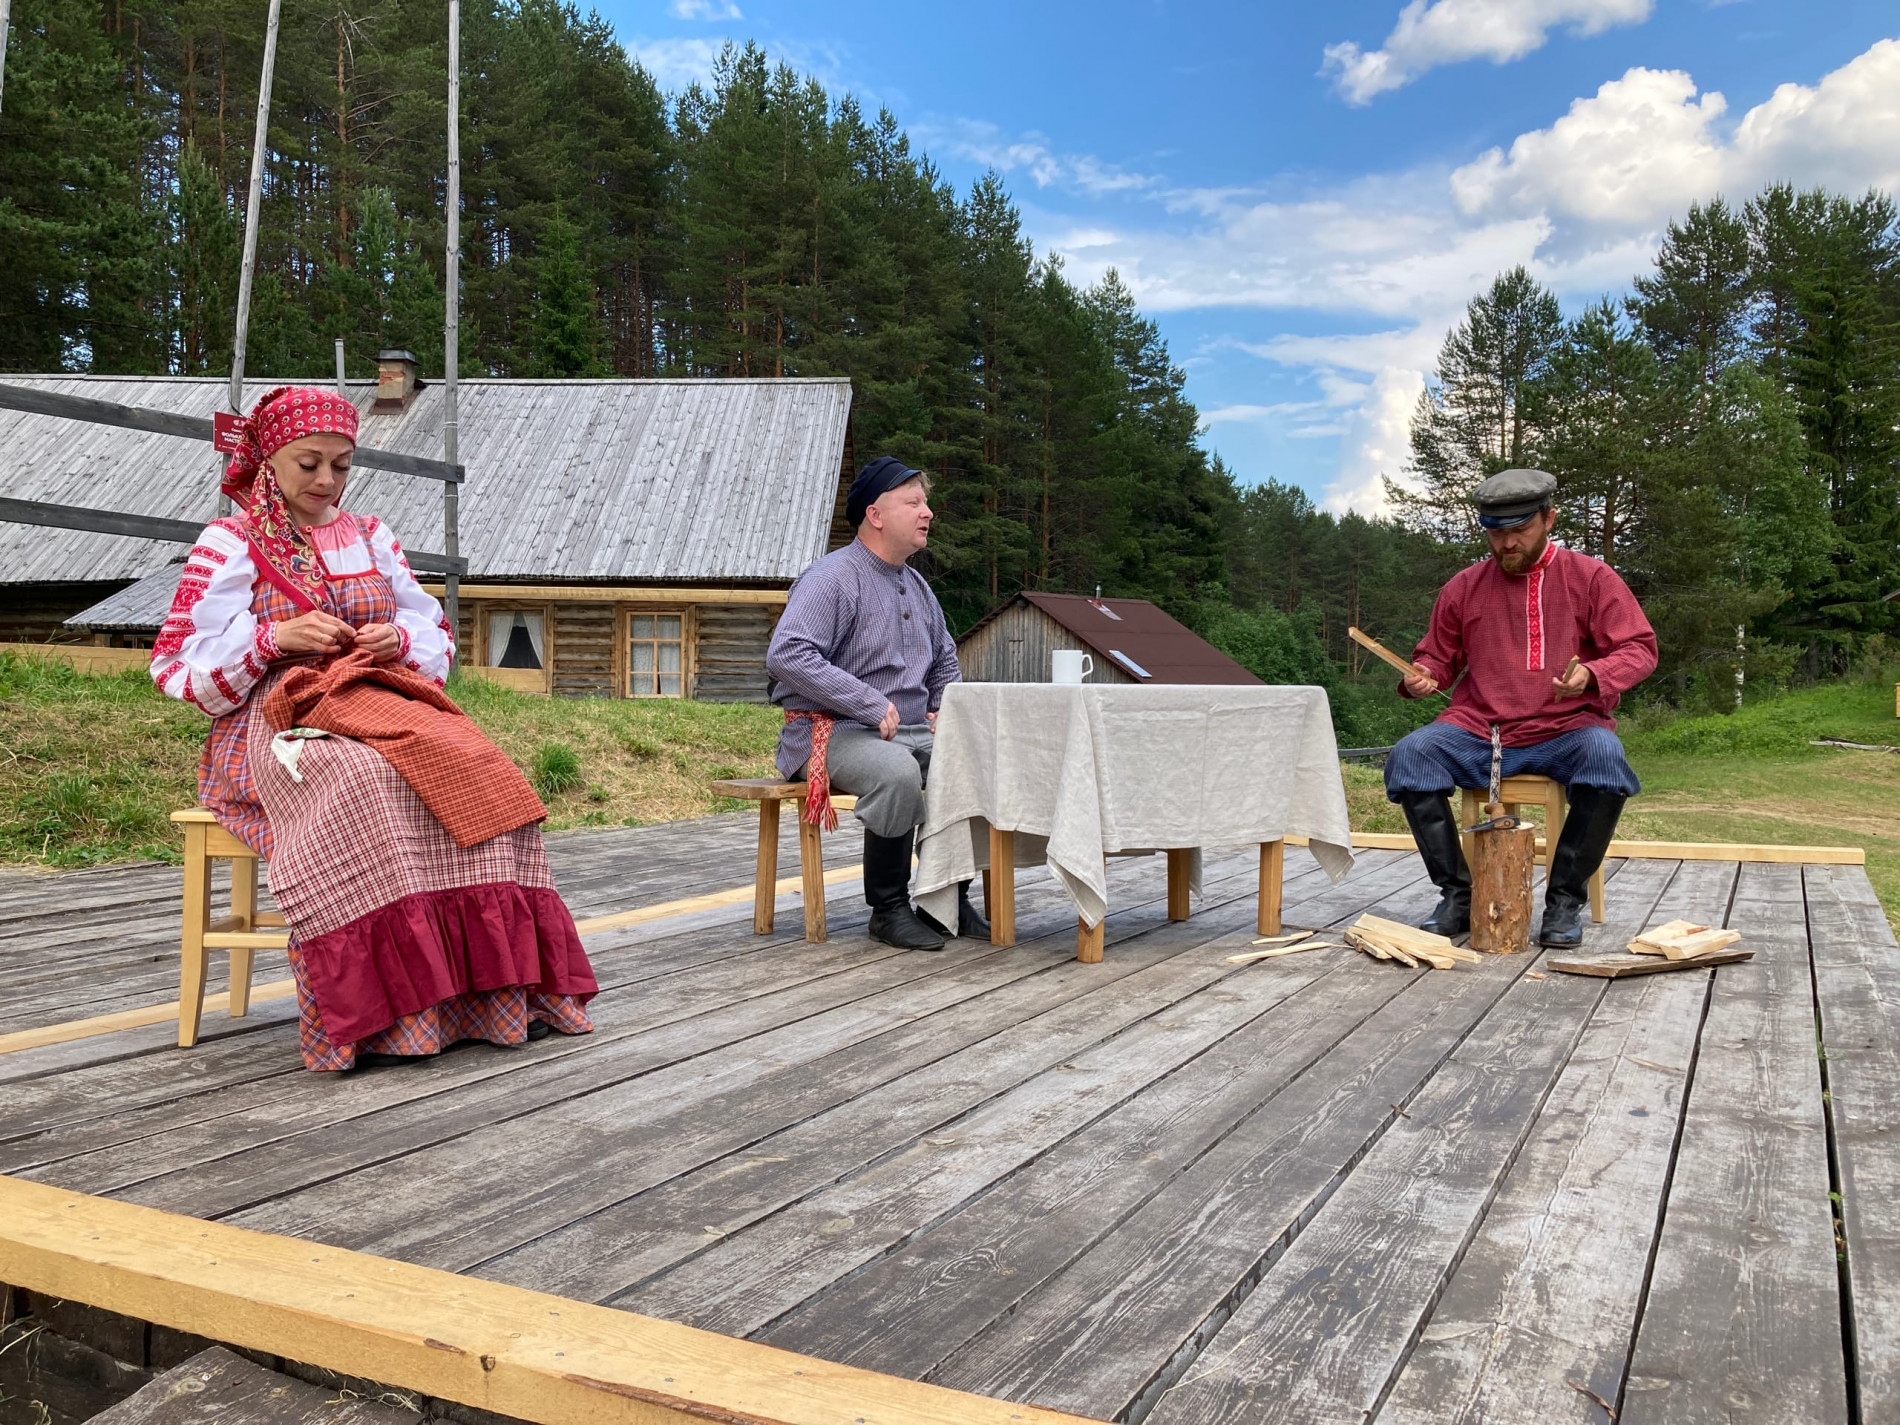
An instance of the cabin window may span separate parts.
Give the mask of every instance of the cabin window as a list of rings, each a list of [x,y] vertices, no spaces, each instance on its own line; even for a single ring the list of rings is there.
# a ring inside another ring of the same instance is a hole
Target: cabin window
[[[628,615],[628,696],[678,698],[685,696],[685,616],[683,612],[635,612]]]
[[[486,667],[542,671],[547,666],[546,611],[533,609],[492,609],[487,612]]]

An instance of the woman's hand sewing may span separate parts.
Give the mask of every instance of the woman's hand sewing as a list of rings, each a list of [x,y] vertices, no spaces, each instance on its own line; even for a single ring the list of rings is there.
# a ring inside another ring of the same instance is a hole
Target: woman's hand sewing
[[[275,623],[273,632],[278,652],[286,656],[327,655],[348,647],[359,635],[346,622],[320,610],[314,610],[293,618]]]
[[[400,633],[394,625],[386,623],[372,623],[355,630],[355,645],[357,649],[369,652],[376,663],[392,662],[401,655],[402,641]]]

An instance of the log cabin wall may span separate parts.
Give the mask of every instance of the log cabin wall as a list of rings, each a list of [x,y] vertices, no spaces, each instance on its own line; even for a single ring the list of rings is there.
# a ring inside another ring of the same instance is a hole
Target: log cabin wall
[[[612,697],[625,693],[616,674],[619,669],[617,641],[618,620],[615,604],[591,602],[554,604],[551,659],[553,664],[554,691],[557,696]]]
[[[700,605],[696,607],[695,677],[691,697],[710,701],[764,703],[767,699],[766,653],[779,610],[761,605]]]
[[[959,642],[958,655],[963,678],[972,682],[1050,682],[1050,653],[1057,650],[1072,650],[1090,653],[1094,666],[1087,682],[1129,684],[1136,681],[1035,606],[1019,600],[999,612],[994,618]]]
[[[628,697],[628,619],[633,613],[682,615],[686,697],[713,702],[766,702],[766,652],[782,606],[751,603],[655,603],[642,600],[609,600],[596,597],[585,601],[462,599],[458,643],[460,659],[469,664],[485,663],[489,652],[481,636],[481,621],[493,610],[530,606],[548,611],[546,651],[552,670],[552,691],[556,696]]]

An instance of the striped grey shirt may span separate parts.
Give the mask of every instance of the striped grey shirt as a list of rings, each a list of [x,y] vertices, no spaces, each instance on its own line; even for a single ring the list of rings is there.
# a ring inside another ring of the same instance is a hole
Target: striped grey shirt
[[[940,704],[943,688],[961,677],[955,646],[939,603],[922,577],[906,566],[891,566],[856,538],[848,545],[813,562],[793,585],[767,654],[771,701],[790,709],[820,711],[876,728],[890,703],[896,705],[902,724],[921,724]],[[782,776],[796,777],[810,754],[810,723],[799,719],[782,729],[776,761]]]

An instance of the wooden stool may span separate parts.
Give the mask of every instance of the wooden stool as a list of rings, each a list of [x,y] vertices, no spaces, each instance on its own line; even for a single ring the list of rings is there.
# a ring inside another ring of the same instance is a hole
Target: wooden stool
[[[172,813],[170,820],[184,828],[185,843],[178,1042],[181,1047],[191,1047],[198,1041],[210,949],[229,951],[229,1014],[235,1019],[247,1014],[254,952],[258,948],[284,948],[289,941],[282,915],[257,912],[257,854],[218,824],[210,810],[196,808]],[[231,861],[231,915],[215,922],[211,920],[211,861],[222,858]]]
[[[1508,814],[1528,805],[1541,805],[1545,808],[1544,863],[1547,879],[1567,812],[1567,799],[1563,786],[1552,779],[1539,775],[1521,775],[1503,778],[1500,784],[1500,799]],[[1604,922],[1604,872],[1600,864],[1588,882],[1588,895],[1593,923]],[[1472,825],[1483,819],[1483,807],[1489,790],[1463,789],[1463,825]],[[1473,860],[1472,836],[1462,837],[1467,865]]]
[[[733,779],[713,782],[712,789],[718,795],[759,802],[760,812],[755,881],[754,926],[757,935],[773,931],[777,882],[780,804],[784,800],[794,801],[797,812],[806,937],[809,943],[824,943],[827,939],[825,888],[820,828],[807,822],[801,814],[807,794],[806,782],[769,779]],[[834,792],[831,797],[832,807],[841,813],[856,808],[857,797]]]

